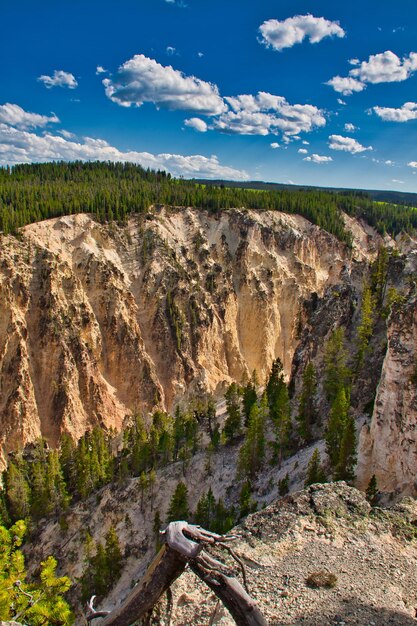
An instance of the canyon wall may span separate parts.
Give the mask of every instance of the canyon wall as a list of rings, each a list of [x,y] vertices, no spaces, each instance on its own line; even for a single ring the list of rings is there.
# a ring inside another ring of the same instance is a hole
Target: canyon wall
[[[280,357],[289,375],[298,337],[303,303],[313,292],[321,296],[327,287],[338,282],[342,271],[349,271],[351,254],[341,242],[301,217],[274,212],[231,210],[215,214],[193,209],[179,210],[159,209],[146,216],[131,217],[127,226],[101,225],[82,213],[25,226],[19,237],[0,237],[0,434],[7,451],[43,435],[54,445],[63,430],[78,438],[89,426],[97,423],[119,429],[127,415],[158,405],[169,408],[185,394],[221,391],[226,383],[249,376],[255,368],[262,382],[274,358]]]

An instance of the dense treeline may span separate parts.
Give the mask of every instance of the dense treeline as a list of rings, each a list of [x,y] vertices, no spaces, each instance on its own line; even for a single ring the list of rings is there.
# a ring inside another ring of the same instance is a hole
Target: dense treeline
[[[16,232],[18,228],[30,223],[58,216],[87,212],[95,215],[100,222],[115,220],[122,223],[130,213],[139,213],[147,211],[151,205],[188,206],[215,211],[235,207],[276,210],[300,214],[349,244],[352,237],[345,229],[340,209],[353,216],[362,217],[381,232],[397,234],[403,230],[408,231],[417,227],[417,209],[385,203],[375,202],[363,192],[334,192],[317,188],[294,189],[280,188],[252,189],[244,187],[207,184],[173,178],[164,171],[150,171],[132,163],[90,162],[53,162],[40,164],[24,164],[0,168],[0,230],[7,234]]]
[[[94,214],[99,221],[114,220],[123,222],[129,214],[147,211],[151,205],[190,206],[214,211],[235,207],[277,210],[300,214],[333,234],[343,241],[350,242],[350,235],[346,232],[339,209],[346,199],[337,194],[316,190],[296,191],[283,189],[278,191],[264,191],[220,186],[210,186],[180,179],[173,179],[167,172],[146,170],[139,166],[130,163],[74,162],[55,162],[42,164],[24,164],[0,169],[0,230],[7,234],[16,232],[18,228],[29,223],[53,217],[83,212]]]

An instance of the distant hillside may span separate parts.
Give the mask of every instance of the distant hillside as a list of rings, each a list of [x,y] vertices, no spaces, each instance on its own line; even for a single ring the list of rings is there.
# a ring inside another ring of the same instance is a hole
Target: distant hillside
[[[261,190],[287,190],[302,191],[313,190],[329,192],[352,194],[364,194],[376,201],[412,207],[417,207],[417,193],[413,193],[390,190],[376,190],[344,188],[336,188],[313,186],[276,183],[257,181],[242,182],[221,180],[209,180],[197,179],[195,183],[218,186],[223,185],[228,187]]]

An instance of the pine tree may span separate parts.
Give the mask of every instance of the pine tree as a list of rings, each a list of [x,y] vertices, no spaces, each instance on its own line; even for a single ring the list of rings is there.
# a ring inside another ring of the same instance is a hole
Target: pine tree
[[[108,584],[109,588],[119,579],[122,568],[122,561],[123,557],[118,536],[113,526],[112,526],[107,533],[105,539],[105,551],[108,574]]]
[[[364,358],[369,346],[369,342],[372,336],[373,330],[373,305],[371,289],[367,286],[363,289],[361,312],[361,319],[357,331],[357,344],[356,365],[356,369],[359,370],[363,364]]]
[[[325,379],[324,384],[328,400],[331,404],[335,399],[341,387],[347,388],[350,378],[350,373],[347,364],[347,353],[345,347],[345,340],[344,331],[341,326],[333,331],[327,343],[325,351]]]
[[[243,387],[243,395],[242,399],[243,411],[245,418],[245,425],[248,425],[249,418],[252,407],[257,401],[257,396],[256,387],[253,378]]]
[[[187,520],[190,515],[188,501],[188,490],[185,484],[181,480],[178,484],[171,498],[167,516],[168,516],[168,522],[176,521],[181,520]]]
[[[378,489],[377,482],[375,474],[371,477],[366,490],[366,497],[371,506],[375,506],[378,496]]]
[[[8,531],[4,526],[0,526],[0,620],[9,621],[18,621],[36,626],[47,624],[53,626],[68,626],[72,623],[74,618],[68,605],[63,596],[71,586],[71,581],[66,577],[57,578],[55,574],[57,566],[55,558],[51,556],[41,563],[40,570],[39,582],[35,583],[28,581],[24,561],[24,557],[20,549],[26,530],[26,524],[20,519]]]
[[[297,419],[299,426],[299,433],[303,440],[308,443],[312,440],[312,426],[318,421],[317,411],[315,405],[315,401],[317,390],[317,382],[315,369],[312,363],[310,361],[304,370],[302,378],[302,389],[299,403]]]
[[[308,464],[306,477],[305,481],[304,486],[307,487],[312,484],[318,483],[322,483],[326,482],[325,474],[321,466],[321,460],[319,450],[316,448],[313,453]]]
[[[227,417],[225,421],[224,431],[227,442],[231,441],[235,438],[240,435],[241,429],[241,420],[240,397],[239,389],[236,383],[231,383],[231,384],[225,394],[227,414]]]
[[[143,513],[144,510],[144,494],[148,487],[148,480],[147,475],[143,472],[142,472],[139,479],[140,495],[141,493],[140,504],[140,508]]]
[[[245,440],[239,452],[238,471],[239,475],[243,477],[254,478],[259,469],[261,468],[265,453],[265,422],[263,413],[255,402],[251,408]]]
[[[278,462],[278,466],[281,467],[282,461],[290,439],[291,431],[291,419],[288,389],[285,383],[277,390],[273,403],[270,408],[270,416],[272,420],[275,437],[274,448],[273,462]]]
[[[333,470],[336,470],[340,460],[341,445],[344,429],[347,420],[349,405],[349,398],[347,395],[344,387],[340,387],[334,400],[331,408],[330,415],[325,433],[326,449]]]
[[[376,300],[376,305],[380,311],[383,306],[387,284],[388,264],[388,252],[386,246],[381,246],[378,252],[377,258],[372,267],[371,282],[371,287]]]
[[[153,527],[152,525],[155,542],[155,549],[158,551],[161,545],[161,539],[160,532],[162,529],[162,521],[161,519],[159,510],[158,509],[155,513],[153,521]]]
[[[14,521],[27,518],[30,513],[30,488],[23,471],[24,463],[21,459],[20,463],[12,461],[9,464],[5,474],[6,500],[9,514],[13,522]]]
[[[211,487],[210,487],[207,493],[202,496],[198,502],[196,511],[195,516],[195,522],[200,525],[204,528],[212,531],[216,513],[216,503]]]
[[[356,448],[357,444],[356,427],[355,421],[353,415],[348,415],[344,424],[340,445],[340,450],[338,463],[336,467],[335,476],[336,480],[344,480],[348,482],[353,482],[355,478],[355,468],[357,460],[357,455]]]
[[[256,502],[252,498],[252,486],[250,481],[246,480],[243,484],[241,490],[239,498],[240,506],[240,517],[243,517],[256,510]]]
[[[75,454],[76,446],[71,436],[64,432],[61,437],[60,448],[60,464],[62,469],[64,480],[70,493],[74,493],[76,488],[76,479],[75,475],[76,471],[75,462]]]

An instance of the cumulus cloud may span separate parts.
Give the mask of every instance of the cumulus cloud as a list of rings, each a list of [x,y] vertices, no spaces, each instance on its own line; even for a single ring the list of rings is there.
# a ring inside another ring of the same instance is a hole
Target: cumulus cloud
[[[270,146],[272,149],[276,149],[280,148],[280,145],[276,142],[272,142],[270,145]]]
[[[121,106],[140,106],[145,102],[151,102],[158,106],[173,110],[195,111],[201,114],[212,115],[217,115],[225,111],[227,107],[219,94],[217,86],[193,76],[187,76],[170,66],[163,66],[155,60],[139,54],[127,61],[121,66],[113,77],[104,79],[103,83],[107,97]]]
[[[413,72],[417,70],[417,53],[412,52],[407,56],[401,59],[390,50],[370,56],[368,60],[361,62],[359,66],[348,73],[363,82],[375,84],[386,82],[400,82],[409,78]]]
[[[348,62],[355,66],[349,73],[347,77],[336,76],[329,80],[326,84],[334,88],[334,90],[345,95],[350,95],[354,92],[359,92],[366,88],[366,84],[375,84],[389,82],[401,82],[408,79],[417,69],[417,53],[411,51],[408,55],[401,58],[389,50],[382,53],[375,54],[370,56],[367,61],[360,62],[359,59],[352,59]]]
[[[300,132],[309,132],[316,128],[325,126],[326,122],[323,111],[312,105],[289,104],[284,97],[275,95],[265,92],[260,92],[256,95],[241,95],[234,97],[226,97],[225,100],[229,106],[229,110],[216,118],[213,123],[213,128],[225,133],[249,135],[265,135],[282,133],[284,141],[290,137],[295,138]]]
[[[190,118],[185,120],[184,125],[191,128],[199,132],[206,132],[208,128],[207,123],[199,118]]]
[[[46,116],[25,111],[23,108],[16,104],[6,103],[4,105],[0,105],[0,122],[22,129],[27,129],[46,126],[50,123],[57,123],[61,120],[54,114],[50,116]]]
[[[359,129],[353,124],[351,123],[345,123],[344,128],[345,131],[348,132],[354,132]]]
[[[108,71],[102,66],[98,65],[96,68],[96,75],[103,74],[101,73],[105,73]]]
[[[384,121],[405,122],[412,120],[417,119],[417,103],[413,102],[407,102],[399,108],[395,108],[375,106],[372,110]]]
[[[298,153],[303,154],[308,154],[308,150],[304,148],[300,148],[298,151]]]
[[[343,100],[339,98],[338,97],[337,101],[340,105],[345,106],[348,104]]]
[[[47,88],[60,87],[74,89],[79,85],[73,74],[62,70],[54,70],[53,76],[43,75],[39,76],[37,80],[43,83]]]
[[[322,17],[315,17],[310,14],[305,15],[297,15],[281,21],[274,19],[270,19],[266,21],[259,27],[260,35],[260,42],[266,46],[278,51],[288,48],[300,43],[307,37],[312,44],[319,42],[326,37],[345,37],[345,32],[338,22],[328,20]]]
[[[365,84],[360,81],[355,79],[351,77],[342,77],[337,75],[325,83],[327,85],[332,87],[336,92],[341,93],[346,96],[351,94],[355,92],[362,92],[365,88]]]
[[[328,156],[323,156],[316,154],[311,154],[313,155],[304,158],[303,160],[308,162],[312,162],[318,164],[324,164],[333,161],[332,157]]]
[[[338,135],[331,135],[329,138],[330,141],[329,144],[330,149],[335,150],[348,152],[354,154],[360,153],[366,151],[374,149],[370,146],[366,147],[361,144],[356,140],[351,137],[345,137]]]
[[[412,161],[407,164],[407,165],[412,168],[417,168],[417,161]]]
[[[249,176],[245,171],[222,165],[215,155],[207,157],[201,155],[155,154],[145,152],[129,151],[123,152],[101,139],[85,138],[81,141],[72,141],[60,136],[47,133],[41,136],[31,132],[0,123],[0,165],[19,163],[41,162],[55,160],[81,160],[126,161],[140,164],[144,167],[166,170],[177,176],[209,178],[221,178],[233,180],[248,180]]]

